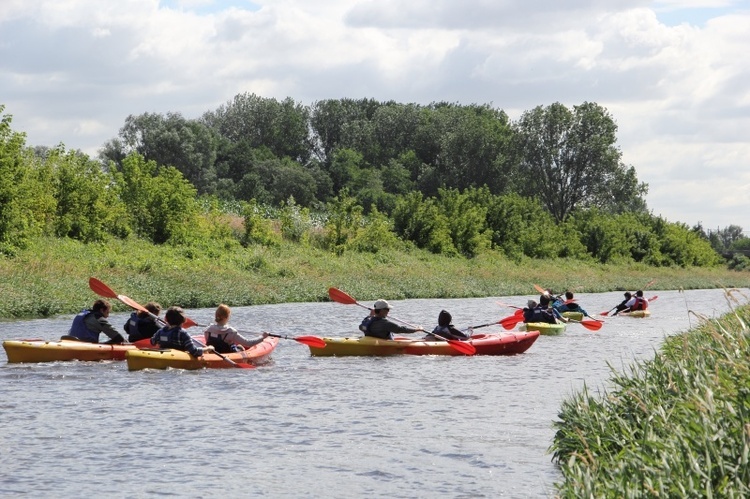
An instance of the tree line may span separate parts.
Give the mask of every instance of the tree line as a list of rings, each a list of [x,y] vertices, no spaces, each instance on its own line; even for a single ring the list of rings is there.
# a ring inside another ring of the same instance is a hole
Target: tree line
[[[712,265],[721,261],[705,232],[649,214],[643,197],[648,187],[638,181],[633,166],[622,165],[614,121],[604,108],[589,102],[569,109],[558,103],[524,113],[518,122],[512,124],[505,113],[487,106],[440,103],[427,106],[347,99],[320,101],[307,108],[288,98],[282,102],[242,93],[226,104],[194,121],[175,113],[129,116],[117,137],[105,143],[97,160],[60,145],[54,148],[25,146],[25,135],[11,130],[11,116],[2,115],[0,134],[0,253],[11,254],[32,236],[51,235],[91,242],[113,237],[140,237],[155,243],[188,244],[201,238],[223,239],[229,244],[279,244],[285,240],[322,247],[335,252],[417,247],[441,254],[471,257],[485,251],[498,251],[511,258],[567,257],[600,262],[633,261],[656,265]],[[242,232],[227,221],[231,211],[244,221]]]

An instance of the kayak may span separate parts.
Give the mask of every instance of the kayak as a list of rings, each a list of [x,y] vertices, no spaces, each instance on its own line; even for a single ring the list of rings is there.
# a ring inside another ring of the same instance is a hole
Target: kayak
[[[404,337],[398,337],[393,340],[387,340],[365,336],[360,337],[321,338],[327,345],[323,348],[309,346],[311,355],[320,357],[339,356],[382,356],[405,355],[437,355],[460,356],[465,355],[444,341],[436,341],[416,340]],[[540,334],[537,331],[526,332],[495,334],[476,334],[465,342],[474,346],[476,350],[476,355],[513,355],[522,353],[532,346]]]
[[[621,316],[626,316],[636,318],[642,318],[649,317],[651,314],[650,310],[646,309],[647,310],[636,310],[629,312],[624,312],[617,314]]]
[[[566,311],[561,313],[562,316],[566,318],[575,320],[576,321],[580,321],[584,319],[584,316],[582,312],[570,311]]]
[[[543,323],[526,323],[522,325],[519,329],[523,331],[537,331],[543,335],[558,335],[566,330],[566,323],[558,323],[554,324],[541,322]]]
[[[208,368],[231,368],[236,366],[213,353],[208,353],[201,357],[197,358],[184,351],[169,349],[137,349],[126,352],[125,360],[130,371],[146,369],[165,369],[170,368],[192,370]],[[267,362],[278,343],[279,339],[275,337],[266,337],[264,341],[243,351],[224,354],[222,356],[238,364],[244,364],[259,365]]]
[[[34,363],[77,360],[82,361],[124,360],[127,351],[137,350],[139,346],[150,346],[150,339],[141,340],[135,343],[117,344],[92,343],[67,339],[63,339],[55,341],[47,341],[40,339],[21,339],[17,340],[7,340],[2,343],[8,358],[8,363]]]

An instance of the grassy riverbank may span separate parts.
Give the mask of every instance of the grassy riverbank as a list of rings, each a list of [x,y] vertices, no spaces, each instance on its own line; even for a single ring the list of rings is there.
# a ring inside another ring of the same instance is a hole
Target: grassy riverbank
[[[611,380],[614,388],[604,395],[593,395],[586,390],[563,403],[552,450],[566,480],[559,487],[559,497],[750,497],[750,343],[749,339],[750,307],[742,306],[718,320],[704,321],[703,325],[689,332],[668,339],[654,360],[633,366],[629,375],[614,374]],[[743,304],[748,297],[731,295]]]
[[[600,292],[612,290],[636,289],[655,279],[652,289],[692,289],[726,287],[750,287],[750,272],[734,272],[722,268],[706,269],[653,268],[641,265],[603,265],[564,260],[524,260],[517,263],[488,252],[472,259],[443,257],[419,250],[407,252],[384,251],[376,254],[347,252],[341,256],[296,244],[286,243],[277,248],[254,246],[246,248],[226,243],[217,248],[207,241],[203,247],[183,247],[157,246],[133,240],[87,245],[72,240],[42,239],[13,258],[0,258],[0,319],[25,318],[71,314],[90,304],[97,297],[88,289],[88,277],[96,276],[118,292],[142,302],[154,299],[165,305],[178,304],[187,308],[212,307],[221,302],[234,306],[270,303],[328,301],[327,289],[332,286],[342,289],[361,301],[372,301],[379,297],[394,299],[438,297],[473,297],[534,294],[533,283],[557,290],[572,289],[578,292]],[[125,310],[121,304],[115,303],[116,310]]]

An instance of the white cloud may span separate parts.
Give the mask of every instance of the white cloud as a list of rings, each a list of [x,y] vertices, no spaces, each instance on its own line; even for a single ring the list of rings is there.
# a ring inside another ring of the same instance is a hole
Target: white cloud
[[[750,14],[733,1],[634,1],[576,0],[571,2],[491,0],[446,1],[344,0],[297,1],[194,0],[107,2],[90,0],[4,0],[0,5],[0,100],[14,117],[14,129],[27,132],[29,145],[53,145],[59,142],[92,153],[116,135],[128,114],[175,111],[194,118],[245,91],[281,99],[290,97],[306,105],[324,98],[362,97],[427,104],[431,102],[490,103],[514,117],[538,105],[560,102],[570,106],[589,100],[607,107],[619,124],[618,138],[626,163],[634,165],[641,180],[650,183],[649,207],[671,220],[715,226],[750,224],[742,219],[750,206],[748,192],[750,164],[746,132],[750,119],[750,66],[748,60]]]

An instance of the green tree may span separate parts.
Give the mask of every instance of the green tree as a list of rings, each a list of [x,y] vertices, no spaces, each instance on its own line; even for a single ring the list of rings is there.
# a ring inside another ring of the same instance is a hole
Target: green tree
[[[215,111],[205,113],[201,121],[232,142],[246,141],[252,148],[267,147],[278,159],[287,157],[305,164],[310,156],[309,128],[309,109],[290,98],[281,101],[271,98],[263,98],[253,94],[244,93],[238,95]]]
[[[185,119],[180,113],[168,113],[164,116],[156,113],[145,113],[138,116],[131,115],[126,118],[125,125],[120,129],[119,139],[115,139],[106,144],[100,155],[104,160],[114,161],[119,166],[128,154],[136,152],[143,156],[146,161],[154,161],[158,165],[175,167],[202,193],[216,193],[216,177],[215,164],[219,140],[217,133],[199,121]]]
[[[0,254],[14,254],[17,249],[25,247],[30,239],[43,233],[48,220],[54,212],[54,199],[50,196],[51,188],[50,179],[38,168],[39,160],[34,158],[33,151],[25,147],[26,135],[11,130],[12,116],[3,114],[4,106],[0,104]]]
[[[616,136],[617,126],[609,113],[598,104],[586,102],[570,110],[558,102],[545,108],[540,106],[523,114],[521,118],[514,126],[516,132],[515,149],[519,166],[515,178],[516,190],[523,195],[538,196],[544,205],[558,221],[563,221],[575,208],[598,207],[614,213],[636,208],[645,209],[643,198],[648,186],[638,183],[633,169],[621,163],[621,153],[616,146]]]
[[[74,151],[66,151],[61,147],[51,151],[47,156],[46,163],[52,168],[54,177],[54,196],[56,200],[56,211],[53,224],[55,234],[59,237],[68,237],[86,242],[103,241],[109,233],[124,238],[131,232],[127,221],[126,208],[112,187],[113,179],[111,175],[103,171],[100,164],[81,153]]]
[[[424,198],[420,192],[412,192],[398,199],[393,215],[394,223],[394,231],[404,240],[413,242],[417,247],[426,249],[433,253],[454,256],[459,253],[452,241],[450,222],[441,210],[434,198]]]
[[[132,153],[124,159],[121,171],[116,177],[119,195],[126,205],[136,234],[158,244],[166,243],[175,244],[182,244],[198,238],[202,235],[198,229],[197,218],[199,211],[195,189],[175,167],[158,167],[155,162],[146,160],[138,153]]]

